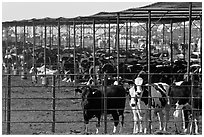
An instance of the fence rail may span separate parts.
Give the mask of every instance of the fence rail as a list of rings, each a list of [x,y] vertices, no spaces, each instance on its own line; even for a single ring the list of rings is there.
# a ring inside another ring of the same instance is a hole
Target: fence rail
[[[72,123],[73,121],[60,121],[56,121],[56,112],[73,111],[82,111],[82,109],[56,109],[56,101],[59,100],[69,100],[82,99],[79,97],[56,97],[56,87],[57,89],[58,85],[56,85],[57,80],[55,75],[52,75],[52,81],[50,86],[47,86],[47,88],[50,87],[51,89],[51,91],[52,97],[34,97],[36,98],[28,97],[12,97],[12,88],[18,87],[22,87],[20,86],[13,86],[12,83],[12,78],[10,77],[14,75],[6,74],[8,75],[3,75],[7,77],[7,85],[3,85],[2,87],[7,89],[5,93],[5,97],[2,97],[2,98],[5,102],[5,109],[3,109],[1,110],[5,112],[5,120],[1,122],[4,123],[6,123],[7,134],[11,134],[11,123],[51,123],[52,125],[52,132],[55,133],[55,129],[56,123]],[[34,112],[43,111],[51,111],[52,113],[52,121],[11,121],[11,113],[14,112],[18,112],[16,111],[29,112],[36,111]],[[50,100],[52,101],[51,105],[52,104],[51,109],[12,109],[11,102],[13,100],[30,100],[28,99],[39,100]],[[100,85],[105,89],[104,99],[104,121],[103,119],[104,125],[104,132],[106,135],[107,131],[107,122],[109,121],[107,118],[107,106],[106,101],[107,103],[106,90],[107,84],[105,80],[104,84],[106,85]],[[73,85],[61,86],[60,84],[60,87],[69,87],[76,88],[84,85]],[[33,86],[33,85],[29,86],[24,86],[24,88],[34,87]],[[195,99],[200,97],[193,97],[190,99]],[[82,121],[75,121],[73,122],[84,122]],[[201,109],[193,109],[198,111]],[[105,79],[107,78],[106,74],[105,76],[104,75]],[[37,87],[44,87],[42,86],[34,86]],[[193,85],[188,85],[191,86],[195,86]],[[150,110],[151,110],[151,108],[147,109]],[[132,110],[130,109],[125,109],[128,110]],[[199,85],[197,86],[201,86],[203,85]],[[150,98],[152,97],[148,97],[146,98]]]

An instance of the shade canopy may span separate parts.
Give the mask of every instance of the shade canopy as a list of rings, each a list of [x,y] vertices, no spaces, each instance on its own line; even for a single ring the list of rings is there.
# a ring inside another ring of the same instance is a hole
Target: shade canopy
[[[22,26],[26,25],[27,26],[32,26],[34,22],[36,26],[37,25],[57,25],[60,21],[60,25],[73,25],[73,23],[78,24],[92,24],[94,19],[96,24],[111,23],[117,23],[117,18],[119,15],[119,23],[132,22],[147,22],[149,17],[150,12],[151,14],[151,20],[153,23],[168,24],[171,22],[175,23],[178,22],[188,21],[189,19],[189,10],[190,10],[189,6],[189,2],[158,2],[150,5],[137,8],[131,8],[126,10],[114,12],[102,12],[89,16],[80,16],[72,18],[66,18],[62,17],[56,18],[50,18],[48,17],[40,19],[33,18],[33,19],[14,21],[2,22],[3,26]],[[202,15],[202,2],[192,2],[192,10],[191,19],[194,20],[200,20],[200,19]]]

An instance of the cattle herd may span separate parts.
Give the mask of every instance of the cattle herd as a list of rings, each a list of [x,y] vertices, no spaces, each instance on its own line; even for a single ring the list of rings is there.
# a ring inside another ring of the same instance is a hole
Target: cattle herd
[[[133,113],[133,119],[134,123],[133,132],[135,134],[141,132],[147,133],[152,126],[148,121],[157,118],[159,122],[159,129],[163,131],[168,131],[169,116],[173,115],[175,121],[181,121],[179,126],[179,122],[175,122],[175,126],[178,133],[193,133],[198,134],[198,119],[201,115],[202,109],[201,68],[200,63],[192,62],[190,64],[190,75],[186,74],[187,70],[187,62],[182,59],[174,60],[174,62],[170,62],[169,60],[163,60],[159,57],[161,53],[151,54],[150,71],[150,78],[151,83],[148,83],[148,71],[147,58],[145,53],[138,50],[125,51],[121,51],[119,55],[119,77],[117,77],[117,63],[117,52],[113,51],[108,52],[105,50],[96,50],[95,57],[90,49],[76,49],[76,53],[74,58],[73,50],[60,50],[60,56],[58,54],[56,49],[46,49],[46,66],[44,63],[44,49],[36,49],[34,56],[31,50],[22,50],[22,52],[15,55],[8,51],[4,59],[5,68],[7,68],[9,63],[13,67],[17,64],[23,65],[27,64],[26,69],[34,76],[55,75],[55,74],[60,76],[59,78],[66,82],[82,83],[86,84],[75,89],[75,92],[81,93],[82,98],[81,107],[82,105],[85,127],[85,131],[88,132],[88,126],[89,120],[95,117],[99,120],[96,125],[96,133],[98,133],[98,129],[101,117],[105,111],[113,116],[114,126],[113,133],[115,133],[121,117],[121,124],[120,131],[121,133],[124,122],[124,112],[126,99],[129,99],[129,103]],[[35,58],[35,66],[29,64],[32,60],[33,55]],[[23,55],[24,64],[17,62],[22,60],[19,55]],[[104,104],[107,106],[107,110],[104,110]],[[75,79],[72,74],[77,74]],[[61,57],[58,63],[58,56]],[[108,99],[104,102],[104,97]],[[35,82],[36,78],[31,79]],[[171,108],[173,108],[173,113],[171,112]],[[102,85],[98,88],[95,86]],[[94,59],[95,61],[95,65],[93,65]],[[105,73],[107,77],[103,77]]]

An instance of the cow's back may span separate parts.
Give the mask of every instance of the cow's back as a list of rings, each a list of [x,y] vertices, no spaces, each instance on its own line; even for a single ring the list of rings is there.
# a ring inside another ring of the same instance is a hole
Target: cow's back
[[[107,98],[107,108],[110,109],[124,109],[125,107],[126,97],[126,93],[125,89],[121,86],[115,85],[111,86],[108,86],[106,91],[107,93],[106,92]]]

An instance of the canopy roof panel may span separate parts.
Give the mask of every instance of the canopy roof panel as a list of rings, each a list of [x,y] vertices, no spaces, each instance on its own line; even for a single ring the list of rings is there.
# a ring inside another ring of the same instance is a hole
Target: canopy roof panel
[[[122,23],[129,21],[134,22],[147,22],[149,17],[149,13],[151,12],[151,20],[152,22],[170,24],[168,23],[175,22],[179,22],[188,21],[189,19],[189,2],[158,2],[153,4],[137,8],[131,8],[126,10],[114,12],[102,12],[89,16],[81,16],[73,18],[66,18],[62,17],[56,18],[50,18],[48,17],[40,19],[33,19],[23,20],[17,21],[3,22],[3,26],[24,26],[22,25],[32,26],[34,21],[35,25],[43,25],[45,25],[43,24],[52,25],[57,25],[60,20],[60,25],[70,24],[68,25],[73,25],[73,23],[78,24],[84,23],[85,24],[92,24],[94,19],[96,24],[109,23],[117,23],[117,16],[119,16],[119,20],[121,24]],[[202,15],[202,2],[192,2],[192,17],[191,15],[192,20],[199,20]]]

